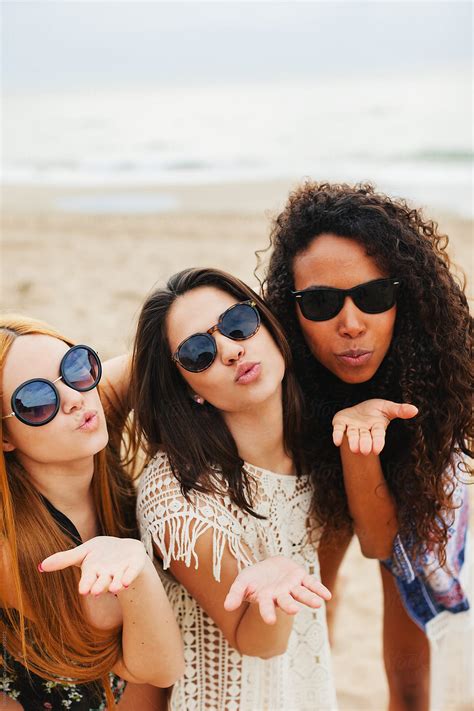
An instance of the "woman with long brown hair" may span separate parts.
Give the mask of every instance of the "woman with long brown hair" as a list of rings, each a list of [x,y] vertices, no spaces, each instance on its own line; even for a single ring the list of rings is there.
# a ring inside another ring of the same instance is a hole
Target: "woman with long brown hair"
[[[290,194],[287,205],[275,221],[271,237],[272,252],[264,286],[265,298],[283,325],[294,356],[296,373],[306,400],[309,427],[313,434],[314,480],[313,513],[325,530],[320,549],[322,579],[331,589],[353,531],[357,534],[364,556],[379,559],[384,593],[384,659],[389,682],[391,711],[427,711],[429,704],[430,639],[439,641],[450,621],[469,608],[463,577],[467,521],[466,460],[472,453],[472,324],[463,285],[453,276],[446,248],[448,240],[421,212],[375,191],[369,184],[354,186],[307,182]],[[414,403],[420,412],[414,420],[398,420],[388,427],[387,444],[382,454],[363,457],[349,450],[350,434],[339,433],[340,454],[332,439],[332,419],[336,412],[348,407],[369,419],[365,438],[370,436],[370,418],[384,416],[384,403],[360,404],[371,397]],[[432,688],[444,673],[437,670],[432,679]]]
[[[292,356],[281,327],[260,297],[239,280],[216,269],[188,269],[171,277],[165,288],[156,289],[145,302],[140,314],[132,361],[131,400],[135,415],[135,442],[144,445],[148,460],[140,482],[137,510],[142,539],[151,555],[154,551],[164,564],[162,578],[183,634],[187,664],[184,677],[175,684],[169,702],[170,710],[228,711],[336,709],[324,608],[319,606],[330,597],[318,581],[317,537],[309,515],[312,487],[303,426],[299,388],[291,368]],[[336,420],[336,429],[349,421],[342,416]],[[296,618],[288,617],[298,611],[297,602],[304,604]],[[400,406],[389,404],[398,414]]]
[[[2,395],[2,457],[0,475],[0,632],[2,644],[2,666],[0,676],[0,708],[33,710],[68,708],[83,711],[115,706],[123,691],[124,680],[169,687],[183,671],[183,659],[179,631],[158,576],[137,535],[135,516],[135,493],[132,481],[119,466],[118,458],[107,444],[108,436],[106,420],[97,388],[103,370],[98,356],[89,346],[76,345],[44,323],[16,315],[6,315],[0,319],[0,368]],[[119,708],[149,708],[143,690],[131,684]],[[154,696],[150,686],[148,697]]]

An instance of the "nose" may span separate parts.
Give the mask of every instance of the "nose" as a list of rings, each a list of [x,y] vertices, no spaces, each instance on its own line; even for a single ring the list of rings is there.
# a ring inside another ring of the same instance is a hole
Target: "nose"
[[[241,359],[245,353],[245,349],[242,341],[237,341],[229,338],[219,333],[215,333],[214,336],[215,336],[218,350],[218,354],[223,364],[230,365]]]
[[[355,338],[363,335],[366,331],[365,315],[354,303],[350,297],[346,297],[343,308],[338,315],[338,330],[340,335],[346,338]]]
[[[85,393],[75,390],[67,385],[62,381],[55,384],[58,388],[60,395],[61,407],[64,413],[68,414],[76,410],[81,410],[84,406],[84,395]]]

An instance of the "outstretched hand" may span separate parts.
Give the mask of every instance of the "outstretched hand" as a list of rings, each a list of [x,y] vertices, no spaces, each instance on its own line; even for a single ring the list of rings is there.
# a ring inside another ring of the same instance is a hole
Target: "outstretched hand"
[[[401,404],[381,399],[371,399],[349,408],[342,410],[335,415],[332,422],[333,428],[333,441],[336,446],[340,446],[343,442],[344,434],[346,434],[351,452],[365,455],[374,454],[379,455],[384,446],[386,430],[391,421],[396,418],[405,419],[410,419],[416,416],[418,412],[418,408],[410,404]]]
[[[72,549],[55,553],[41,562],[37,568],[42,572],[59,571],[71,566],[80,567],[82,572],[78,588],[81,595],[91,594],[97,596],[105,592],[117,593],[128,587],[141,573],[148,559],[144,546],[139,540],[131,539],[123,539],[107,536],[98,536]]]
[[[266,624],[274,624],[276,620],[276,607],[289,615],[294,615],[299,611],[299,602],[311,608],[319,608],[323,603],[331,598],[331,593],[318,579],[311,575],[300,565],[294,561],[281,556],[274,556],[246,568],[239,573],[231,587],[224,603],[224,608],[228,611],[234,611],[244,602],[258,604],[261,617]]]

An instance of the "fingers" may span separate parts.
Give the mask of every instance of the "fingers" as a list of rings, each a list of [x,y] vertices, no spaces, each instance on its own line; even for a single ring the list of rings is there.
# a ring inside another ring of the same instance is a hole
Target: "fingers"
[[[247,584],[243,581],[241,577],[242,573],[237,576],[234,582],[231,586],[224,602],[224,608],[230,612],[238,609],[244,600],[247,592]]]
[[[358,444],[359,452],[363,455],[368,456],[372,451],[372,443],[373,445],[371,430],[364,428],[359,428],[359,440]]]
[[[330,591],[318,580],[314,576],[307,574],[303,579],[301,584],[306,588],[320,597],[327,601],[331,599],[332,595]]]
[[[90,589],[90,595],[97,596],[109,590],[109,587],[112,579],[111,574],[105,573],[98,576],[96,580]]]
[[[376,455],[380,454],[384,446],[385,442],[385,437],[386,431],[383,425],[377,424],[372,427],[371,431],[372,439],[372,452]]]
[[[267,624],[272,625],[276,623],[276,613],[275,604],[273,598],[268,594],[262,594],[259,598],[258,602],[260,614],[263,620]]]
[[[125,570],[122,577],[122,586],[125,588],[129,587],[139,574],[140,573],[140,569],[133,565],[129,565]]]
[[[82,570],[82,573],[78,588],[79,594],[84,595],[88,595],[90,592],[98,577],[97,573],[94,569],[90,568],[88,569],[86,568]]]
[[[350,451],[355,454],[360,454],[367,456],[372,453],[376,455],[380,454],[385,444],[385,428],[383,424],[378,423],[369,428],[360,428],[356,426],[349,426],[347,429],[347,437]]]
[[[125,570],[123,569],[113,575],[111,582],[108,588],[109,592],[116,594],[117,593],[124,589],[123,581],[123,577]]]
[[[87,553],[87,549],[84,544],[70,550],[58,552],[48,557],[40,563],[38,567],[41,572],[50,572],[62,570],[73,565],[80,566]]]
[[[333,422],[333,441],[336,446],[340,446],[342,443],[344,435],[346,428],[346,424],[343,422]]]
[[[348,441],[350,451],[358,455],[359,451],[359,428],[355,426],[351,425],[347,427],[346,433]]]
[[[322,606],[322,601],[320,597],[316,594],[310,591],[306,587],[298,586],[291,591],[291,595],[293,599],[313,609],[316,609]]]
[[[294,598],[290,592],[283,592],[278,594],[276,598],[276,602],[279,608],[284,612],[289,615],[294,615],[298,612],[299,608]]]

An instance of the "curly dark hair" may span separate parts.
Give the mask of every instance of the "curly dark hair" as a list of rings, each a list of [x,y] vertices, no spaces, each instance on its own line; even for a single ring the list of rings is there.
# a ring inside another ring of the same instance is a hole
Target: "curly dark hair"
[[[313,434],[314,478],[314,512],[322,524],[333,530],[351,525],[344,487],[339,454],[331,439],[331,419],[338,410],[372,397],[378,397],[416,404],[420,414],[412,421],[395,420],[389,427],[386,446],[381,456],[384,474],[397,506],[400,533],[415,557],[425,545],[437,547],[440,565],[445,565],[448,531],[457,505],[453,496],[459,471],[459,462],[463,455],[472,456],[473,427],[472,410],[472,322],[465,293],[465,280],[451,274],[451,263],[446,251],[448,237],[438,232],[438,226],[404,201],[376,192],[371,184],[347,185],[307,181],[291,193],[285,208],[275,219],[268,249],[273,248],[262,290],[267,301],[283,325],[292,349],[298,378],[306,398],[308,422]],[[360,385],[344,384],[315,360],[305,342],[295,314],[295,305],[290,290],[294,289],[293,266],[295,257],[307,248],[316,236],[328,233],[357,240],[385,273],[402,281],[393,338],[388,354],[372,379]],[[464,462],[461,470],[473,475]]]

